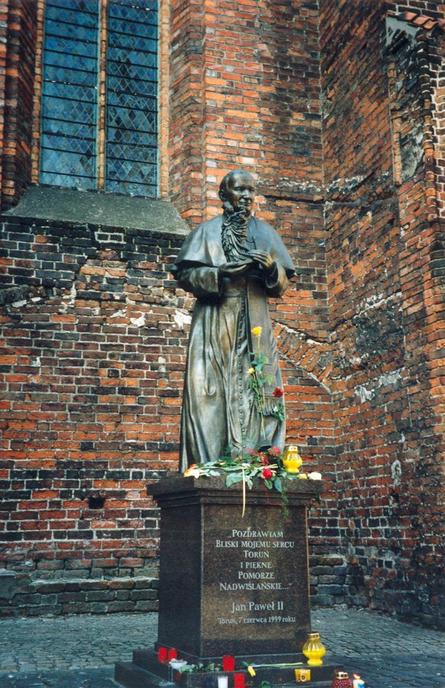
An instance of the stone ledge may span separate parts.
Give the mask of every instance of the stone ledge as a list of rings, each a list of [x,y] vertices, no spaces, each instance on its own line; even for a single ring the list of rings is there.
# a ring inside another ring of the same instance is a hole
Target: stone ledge
[[[189,227],[169,201],[96,192],[35,186],[27,188],[18,205],[4,213],[4,219],[22,218],[32,219],[109,227],[186,236],[189,232]]]
[[[183,500],[188,497],[192,498],[198,494],[207,498],[213,498],[227,502],[242,503],[242,490],[240,482],[227,488],[224,477],[212,477],[204,476],[199,478],[187,477],[176,474],[171,474],[157,482],[147,486],[147,493],[163,504],[168,501]],[[290,503],[308,504],[322,493],[323,481],[305,480],[286,481],[285,494]],[[256,503],[281,504],[283,498],[281,494],[275,491],[269,490],[259,482],[252,489],[246,489],[246,503]]]
[[[30,581],[28,576],[17,576],[12,571],[10,576],[2,576],[2,586],[4,590],[3,598],[0,602],[0,616],[37,616],[48,614],[59,616],[72,613],[93,614],[97,613],[138,612],[156,611],[158,607],[158,578],[132,577],[105,579],[84,579],[56,580],[52,581],[41,579]]]

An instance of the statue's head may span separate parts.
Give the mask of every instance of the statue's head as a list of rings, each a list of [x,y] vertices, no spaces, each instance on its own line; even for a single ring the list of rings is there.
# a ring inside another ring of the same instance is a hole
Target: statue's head
[[[219,196],[222,202],[225,210],[240,211],[244,211],[245,215],[250,215],[255,197],[255,182],[253,176],[248,172],[241,170],[233,170],[226,175],[222,180],[219,189]]]

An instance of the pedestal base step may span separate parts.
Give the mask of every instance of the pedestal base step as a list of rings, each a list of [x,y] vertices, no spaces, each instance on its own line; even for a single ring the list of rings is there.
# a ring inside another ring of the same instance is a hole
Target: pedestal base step
[[[201,671],[180,673],[171,669],[169,665],[159,663],[156,654],[150,650],[138,650],[133,653],[133,663],[117,663],[115,670],[115,680],[125,688],[221,688],[221,684],[225,684],[225,688],[267,688],[267,684],[283,686],[290,685],[295,686],[301,684],[318,688],[330,688],[336,666],[309,667],[295,655],[291,659],[288,655],[260,656],[248,658],[237,658],[238,669],[234,671]],[[251,675],[244,665],[240,666],[242,660],[247,661],[254,666],[255,676]],[[263,664],[283,663],[294,662],[293,666],[286,667],[264,666],[255,666]],[[217,680],[225,677],[225,681]]]
[[[120,662],[115,665],[115,681],[126,688],[171,688],[175,684],[150,672],[134,663],[126,662]]]

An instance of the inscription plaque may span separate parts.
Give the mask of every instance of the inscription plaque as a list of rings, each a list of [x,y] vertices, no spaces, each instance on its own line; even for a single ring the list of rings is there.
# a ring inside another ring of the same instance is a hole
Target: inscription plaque
[[[269,492],[261,486],[248,492],[245,516],[241,518],[242,498],[240,486],[226,488],[221,478],[170,478],[151,486],[149,490],[161,506],[161,536],[159,644],[174,647],[184,655],[196,658],[217,657],[227,653],[243,656],[294,653],[300,651],[310,629],[306,524],[306,507],[320,491],[321,484],[308,481],[293,481],[288,487],[288,515],[284,517],[280,495]]]
[[[254,634],[257,643],[262,637],[268,643],[276,639],[290,638],[294,651],[297,616],[300,624],[306,626],[305,620],[308,614],[307,595],[301,595],[301,583],[307,587],[307,577],[300,564],[306,565],[305,541],[292,527],[292,523],[283,520],[280,512],[274,509],[272,513],[268,513],[266,519],[258,518],[255,507],[249,507],[243,520],[247,525],[228,529],[210,523],[204,538],[204,567],[211,570],[205,588],[205,600],[208,604],[208,614],[204,606],[204,621],[209,637],[230,639],[234,636],[247,643]],[[222,514],[216,513],[216,524],[222,520]],[[272,527],[272,521],[276,521],[276,528]],[[231,510],[236,517],[236,508]]]

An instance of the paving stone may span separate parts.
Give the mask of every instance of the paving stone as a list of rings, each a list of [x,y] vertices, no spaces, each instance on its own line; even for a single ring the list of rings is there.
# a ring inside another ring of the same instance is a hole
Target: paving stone
[[[101,668],[76,671],[64,671],[29,673],[23,673],[12,675],[4,675],[0,674],[0,684],[1,688],[116,688],[117,686],[113,679],[113,669],[109,668]]]
[[[157,636],[157,613],[134,614],[117,613],[109,615],[83,615],[49,618],[0,619],[0,688],[117,688],[112,678],[115,661],[130,661],[133,649],[152,646]],[[313,610],[312,615],[312,628],[319,631],[328,649],[326,662],[342,664],[349,670],[359,672],[367,682],[367,688],[445,688],[445,633],[408,624],[365,610],[353,610],[339,606],[334,608]]]

